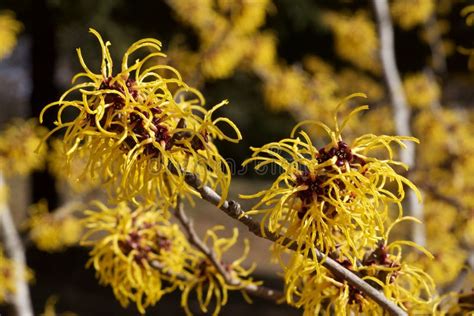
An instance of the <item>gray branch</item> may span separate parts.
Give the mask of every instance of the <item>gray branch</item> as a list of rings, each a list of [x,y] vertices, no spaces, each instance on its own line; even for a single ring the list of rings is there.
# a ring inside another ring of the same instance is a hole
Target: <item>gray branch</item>
[[[261,224],[254,220],[243,211],[238,203],[234,201],[225,201],[221,204],[221,196],[211,188],[203,184],[197,176],[191,173],[185,173],[185,179],[186,183],[195,189],[201,195],[202,199],[207,201],[212,204],[219,207],[223,212],[247,226],[250,232],[259,237],[267,239],[274,242],[281,240],[281,236],[270,231],[266,226],[262,233]],[[322,263],[332,274],[341,279],[345,280],[350,284],[363,292],[392,315],[408,315],[404,311],[393,302],[387,299],[384,294],[370,285],[355,274],[341,265],[339,263],[323,254],[319,250],[315,249],[316,259]],[[297,251],[297,245],[286,238],[282,243],[293,251]]]
[[[399,72],[396,63],[394,44],[394,34],[390,14],[388,0],[372,0],[377,22],[380,45],[380,55],[384,76],[389,92],[395,118],[396,133],[399,135],[410,136],[412,135],[410,127],[410,110],[407,104],[406,97],[402,85]],[[422,204],[418,202],[415,192],[409,190],[407,194],[409,211],[412,216],[418,218],[421,222],[423,219],[423,208]],[[400,155],[400,160],[410,168],[415,168],[415,144],[408,141],[406,150],[401,150]],[[426,246],[426,235],[424,225],[415,223],[411,231],[412,235],[411,239],[418,244],[422,246]]]
[[[6,254],[14,263],[15,292],[12,296],[12,304],[17,316],[33,316],[33,312],[28,285],[25,274],[26,268],[26,264],[25,251],[18,233],[9,208],[6,201],[0,201],[0,229],[2,232],[2,243],[5,249]],[[0,172],[0,187],[4,187],[6,185],[2,174]]]
[[[233,279],[231,276],[226,270],[221,262],[217,258],[213,250],[208,247],[199,237],[194,228],[192,219],[188,217],[184,211],[182,200],[178,200],[175,216],[179,221],[186,231],[191,244],[204,254],[216,269],[224,278],[227,284],[232,285],[239,285],[241,280]],[[281,301],[284,296],[282,292],[267,287],[254,285],[251,284],[244,286],[244,290],[248,293],[254,296],[277,302]]]

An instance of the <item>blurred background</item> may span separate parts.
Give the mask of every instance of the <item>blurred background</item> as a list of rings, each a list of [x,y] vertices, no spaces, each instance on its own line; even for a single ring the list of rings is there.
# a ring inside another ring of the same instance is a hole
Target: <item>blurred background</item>
[[[58,99],[71,85],[71,78],[81,70],[75,50],[79,46],[89,67],[98,73],[100,68],[100,47],[88,30],[91,26],[112,43],[110,49],[117,62],[130,44],[144,37],[158,38],[163,44],[163,51],[169,56],[162,61],[179,70],[187,83],[201,89],[209,106],[228,98],[231,104],[220,112],[235,121],[244,138],[239,144],[217,143],[222,154],[238,166],[251,154],[250,148],[287,137],[296,122],[306,119],[324,120],[328,124],[339,101],[349,94],[362,91],[369,97],[366,101],[372,109],[347,130],[349,139],[364,132],[395,134],[394,117],[380,62],[376,20],[371,2],[342,0],[205,1],[165,0],[158,1],[92,0],[0,0],[0,55],[0,101],[0,123],[5,127],[15,118],[36,118],[45,105]],[[390,1],[395,35],[395,55],[410,109],[412,133],[422,141],[417,150],[416,165],[410,176],[425,195],[426,246],[437,258],[436,264],[418,262],[432,272],[439,289],[452,286],[466,266],[474,245],[473,156],[474,152],[473,131],[474,76],[469,68],[469,48],[474,48],[474,27],[467,25],[461,11],[474,1],[448,0]],[[29,235],[32,227],[26,226],[29,206],[45,199],[51,212],[80,194],[81,199],[89,199],[97,193],[74,192],[50,167],[26,175],[8,177],[11,209],[22,236],[26,240],[27,264],[35,273],[30,289],[36,314],[43,313],[48,296],[58,295],[57,311],[69,311],[82,315],[132,315],[137,313],[133,306],[124,310],[114,298],[111,290],[97,284],[93,269],[86,269],[87,249],[71,246],[61,251],[38,249]],[[247,305],[237,293],[222,311],[222,315],[238,315],[248,312],[264,315],[298,315],[298,311],[257,300],[254,305]],[[258,262],[257,276],[281,288],[277,267],[264,254],[269,244],[244,233],[242,227],[242,235],[251,239],[251,260]],[[259,175],[248,169],[234,176],[231,197],[237,198],[238,194],[257,192],[275,174]],[[193,211],[200,232],[217,223],[236,224],[199,203]],[[159,302],[150,314],[182,315],[178,296],[171,295]],[[45,118],[47,128],[53,128],[53,115]],[[8,305],[0,305],[0,315],[8,314]],[[250,207],[253,202],[245,202],[244,207]]]

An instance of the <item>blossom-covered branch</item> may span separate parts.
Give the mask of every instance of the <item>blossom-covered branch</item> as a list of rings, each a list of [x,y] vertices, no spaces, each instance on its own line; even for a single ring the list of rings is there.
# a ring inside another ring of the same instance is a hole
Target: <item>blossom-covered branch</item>
[[[251,232],[257,236],[274,242],[280,239],[280,236],[266,229],[262,232],[260,224],[242,210],[240,204],[235,201],[231,201],[226,200],[222,203],[220,195],[208,186],[202,184],[199,178],[195,175],[191,173],[187,173],[185,177],[186,183],[198,191],[202,198],[212,204],[217,206],[228,215],[246,225]],[[389,300],[379,291],[361,279],[352,272],[345,268],[334,260],[328,257],[316,249],[315,250],[317,260],[321,261],[323,265],[335,275],[345,280],[349,283],[365,293],[387,311],[392,315],[407,315],[404,311]],[[296,251],[296,244],[291,244],[289,248]],[[284,244],[288,244],[292,241],[288,240]]]

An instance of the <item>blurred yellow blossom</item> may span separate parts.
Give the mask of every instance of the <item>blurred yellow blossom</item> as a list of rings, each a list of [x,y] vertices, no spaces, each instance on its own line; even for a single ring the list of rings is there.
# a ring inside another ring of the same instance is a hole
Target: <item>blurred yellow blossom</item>
[[[266,31],[261,33],[257,34],[251,38],[251,49],[247,50],[247,56],[248,63],[250,68],[257,72],[270,68],[274,66],[277,60],[277,53],[276,48],[277,44],[277,40],[275,35]]]
[[[18,33],[22,30],[23,27],[21,23],[15,19],[14,13],[10,11],[0,11],[0,60],[6,57],[14,48],[16,46]]]
[[[65,249],[78,243],[81,236],[83,227],[79,219],[75,218],[72,212],[74,210],[67,210],[67,213],[56,213],[58,214],[49,213],[47,202],[44,200],[30,207],[29,215],[26,226],[29,230],[29,236],[31,239],[40,250],[50,252],[56,252],[65,250]]]
[[[267,0],[255,0],[233,1],[224,0],[214,1],[172,0],[167,2],[183,22],[191,26],[197,34],[200,40],[199,47],[194,56],[201,62],[196,64],[195,73],[209,79],[220,79],[228,77],[234,73],[238,66],[248,59],[255,59],[255,64],[262,63],[270,64],[272,56],[274,43],[272,38],[264,34],[257,33],[259,27],[264,24],[267,11],[271,1]],[[271,58],[265,61],[266,57]]]
[[[364,70],[368,70],[377,73],[380,71],[380,65],[378,57],[378,38],[374,22],[370,20],[366,12],[362,11],[358,11],[350,15],[331,12],[326,13],[325,20],[334,33],[335,39],[335,48],[337,53],[341,58],[346,60],[358,67]]]
[[[306,86],[306,75],[302,70],[295,67],[278,67],[268,75],[268,79],[264,83],[264,94],[265,98],[273,111],[288,110],[296,105],[299,105],[304,103],[308,93],[308,90]]]
[[[426,108],[431,106],[435,101],[439,101],[441,92],[439,87],[436,82],[424,74],[422,73],[417,73],[406,76],[403,82],[403,84],[409,105],[416,108]]]
[[[229,34],[220,41],[218,45],[212,44],[208,47],[204,47],[204,52],[201,56],[201,71],[205,77],[213,79],[220,79],[228,77],[233,73],[237,66],[242,60],[250,47],[251,43],[249,38],[233,34]]]
[[[39,145],[43,136],[48,132],[44,127],[38,126],[36,120],[32,119],[27,121],[20,119],[15,119],[0,133],[0,171],[6,175],[25,175],[34,170],[41,169],[44,165],[46,153],[46,148],[42,148],[35,152],[35,150]]]
[[[400,27],[407,30],[412,28],[419,24],[426,22],[433,13],[435,8],[435,0],[397,0],[391,2],[390,8],[392,16],[395,22],[400,25]]]

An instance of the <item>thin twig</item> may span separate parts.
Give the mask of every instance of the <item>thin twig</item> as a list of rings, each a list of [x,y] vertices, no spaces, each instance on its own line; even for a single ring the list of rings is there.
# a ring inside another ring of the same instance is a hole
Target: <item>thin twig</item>
[[[199,237],[194,228],[193,220],[187,216],[184,210],[182,201],[178,199],[175,215],[186,231],[188,235],[190,243],[193,245],[207,257],[211,263],[223,277],[227,284],[232,285],[239,285],[241,282],[237,279],[233,279],[216,256],[214,251],[208,247]],[[248,293],[254,296],[277,302],[281,301],[284,296],[284,294],[280,291],[263,286],[251,285],[244,286],[244,290]],[[153,263],[156,268],[158,263]],[[184,276],[179,276],[182,278],[187,278]]]
[[[259,237],[275,242],[282,239],[281,236],[272,232],[266,227],[262,231],[260,223],[254,220],[242,210],[240,204],[234,201],[221,201],[221,196],[211,188],[203,184],[195,174],[189,173],[185,173],[185,179],[186,183],[195,189],[200,194],[202,199],[207,201],[212,204],[219,207],[223,212],[247,226],[250,232]],[[332,274],[341,279],[345,280],[350,284],[363,292],[392,315],[408,315],[404,311],[393,302],[387,299],[384,294],[370,285],[355,274],[341,265],[336,261],[323,254],[319,250],[315,249],[316,259],[322,263]],[[297,245],[286,238],[282,243],[293,251],[297,251]]]
[[[175,213],[176,218],[178,219],[186,231],[190,242],[193,245],[208,258],[211,263],[224,278],[226,282],[231,285],[235,285],[238,280],[233,280],[222,264],[218,259],[213,249],[208,248],[206,244],[200,239],[198,235],[194,229],[194,224],[192,219],[191,219],[185,214],[182,201],[178,197],[177,205]]]
[[[25,251],[18,233],[6,200],[0,201],[0,230],[3,232],[2,239],[6,254],[14,263],[14,273],[15,291],[12,296],[12,304],[15,310],[16,316],[33,316],[33,311],[30,296],[29,289],[26,278],[26,262]],[[0,172],[0,189],[6,185],[2,174]]]
[[[444,287],[440,292],[444,294],[452,292],[459,292],[462,290],[463,286],[466,282],[466,278],[468,274],[474,270],[474,251],[472,250],[468,252],[468,257],[466,258],[465,265],[460,271],[455,279],[450,283]]]
[[[424,183],[426,184],[421,184],[420,187],[422,188],[430,195],[434,198],[438,200],[440,200],[454,207],[459,211],[463,210],[465,208],[463,204],[457,199],[453,197],[449,196],[446,195],[439,191],[437,187],[436,186],[429,183]]]
[[[410,125],[410,112],[402,85],[399,72],[396,63],[394,44],[394,34],[387,0],[372,0],[377,22],[380,44],[380,55],[384,76],[389,92],[395,118],[396,133],[399,135],[412,136]],[[408,202],[408,208],[411,216],[418,218],[421,222],[423,219],[423,208],[422,204],[418,202],[415,192],[410,189],[407,194]],[[415,145],[411,142],[407,142],[405,150],[400,151],[400,160],[410,168],[415,168]],[[426,234],[424,225],[416,223],[412,227],[411,232],[413,241],[422,246],[426,246]]]
[[[432,67],[434,71],[437,75],[446,75],[447,69],[446,59],[446,55],[442,40],[441,34],[437,22],[437,18],[436,11],[435,9],[423,26],[427,41],[430,47],[432,59]]]

